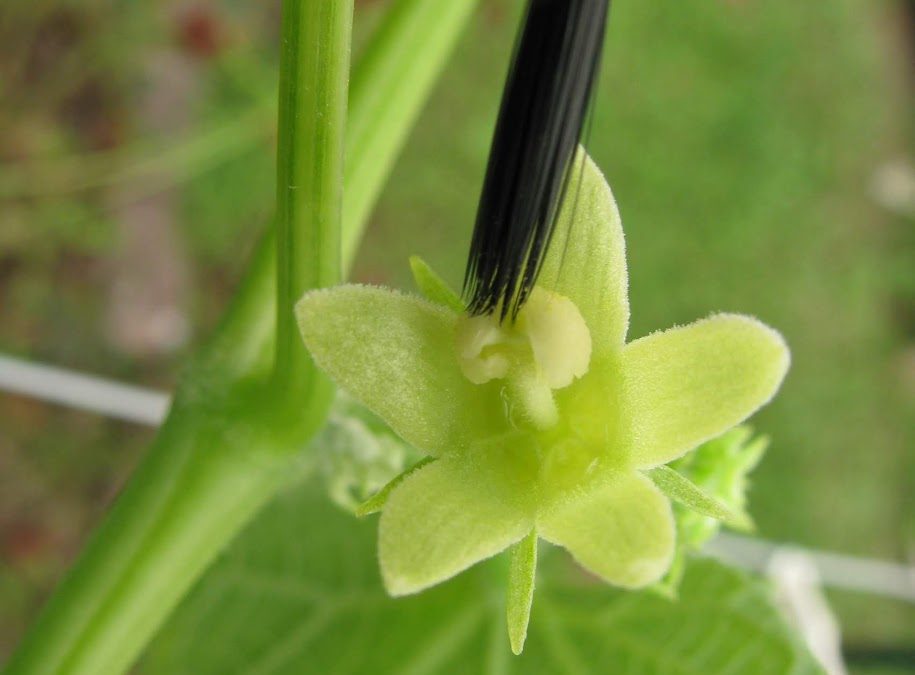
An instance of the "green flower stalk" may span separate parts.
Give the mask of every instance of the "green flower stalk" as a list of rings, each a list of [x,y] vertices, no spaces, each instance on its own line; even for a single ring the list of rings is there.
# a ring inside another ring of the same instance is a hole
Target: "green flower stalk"
[[[537,286],[513,323],[498,323],[497,314],[469,317],[455,294],[420,261],[413,262],[417,282],[427,299],[376,287],[348,285],[306,293],[296,307],[303,338],[318,367],[428,458],[397,478],[363,507],[363,513],[380,509],[379,558],[384,586],[394,596],[416,593],[512,546],[508,588],[508,619],[512,650],[519,654],[524,643],[533,592],[538,538],[566,548],[582,567],[612,585],[636,589],[656,582],[667,573],[676,552],[676,529],[670,498],[711,516],[728,518],[729,510],[666,464],[735,426],[772,398],[790,365],[787,346],[779,334],[751,317],[725,313],[626,343],[629,314],[624,239],[618,210],[606,180],[591,160],[582,155],[583,168],[576,167]]]

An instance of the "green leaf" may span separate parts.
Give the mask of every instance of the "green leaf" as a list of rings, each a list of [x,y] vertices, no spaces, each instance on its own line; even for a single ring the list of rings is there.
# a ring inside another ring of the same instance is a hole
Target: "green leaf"
[[[418,288],[426,298],[430,301],[448,308],[458,313],[464,312],[465,308],[458,294],[453,291],[421,257],[415,255],[410,257],[409,261],[414,280]]]
[[[788,349],[780,334],[751,317],[729,314],[721,314],[685,326],[653,334],[626,345],[622,353],[624,406],[634,440],[633,461],[638,468],[650,468],[669,462],[705,441],[719,435],[742,421],[770,400],[778,389],[787,371],[790,359]]]
[[[600,170],[582,150],[572,168],[573,172],[553,237],[538,280],[539,284],[570,299],[582,314],[591,334],[593,359],[603,355],[621,348],[625,340],[629,319],[628,284],[624,238],[620,216],[609,186]]]
[[[534,529],[528,535],[514,546],[511,551],[507,595],[507,626],[512,651],[516,656],[522,653],[527,634],[534,592],[537,561],[538,535]]]
[[[612,481],[594,488],[585,496],[558,507],[538,519],[538,532],[544,539],[567,548],[582,566],[612,584],[629,588],[642,587],[659,579],[668,569],[674,552],[675,532],[670,504],[649,479],[639,474],[620,475]]]
[[[421,460],[401,473],[389,482],[379,491],[356,508],[355,513],[356,517],[364,517],[381,511],[388,499],[392,491],[406,478],[421,468],[433,461],[435,461],[435,457],[426,457]]]
[[[622,671],[647,675],[713,675],[728,673],[746,675],[810,675],[821,672],[772,607],[768,585],[709,561],[693,563],[686,574],[678,603],[651,594],[616,591],[583,575],[566,554],[551,547],[542,549],[530,629],[523,656],[513,657],[505,634],[504,561],[485,564],[423,594],[393,600],[380,587],[375,556],[375,524],[357,519],[330,504],[319,484],[300,484],[274,502],[203,578],[150,648],[142,668],[143,675],[302,675],[338,673],[557,675],[595,675]]]
[[[752,529],[752,523],[745,514],[734,511],[727,506],[707,494],[687,478],[668,466],[663,465],[646,472],[657,487],[668,497],[702,515],[724,521],[736,529],[747,530]]]
[[[374,412],[405,440],[427,454],[437,455],[466,447],[474,440],[498,434],[506,427],[497,386],[481,387],[472,385],[460,371],[455,353],[454,337],[457,314],[419,298],[376,287],[345,285],[306,294],[296,306],[296,313],[305,343],[318,366],[349,394]]]
[[[500,479],[499,453],[486,453],[470,463],[463,458],[445,457],[416,471],[393,490],[383,510],[379,525],[378,557],[385,586],[392,595],[405,595],[418,592],[460,573],[475,563],[499,553],[525,536],[533,526],[534,504],[529,491]]]

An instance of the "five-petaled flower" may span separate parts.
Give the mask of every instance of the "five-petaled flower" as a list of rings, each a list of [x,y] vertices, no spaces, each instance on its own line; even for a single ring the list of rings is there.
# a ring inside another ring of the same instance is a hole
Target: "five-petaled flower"
[[[526,631],[537,537],[566,548],[582,566],[611,584],[634,589],[657,581],[668,569],[676,546],[670,501],[647,474],[743,421],[776,393],[789,365],[788,349],[778,333],[747,315],[721,314],[626,343],[629,313],[623,232],[613,195],[600,172],[587,157],[568,194],[536,288],[514,322],[500,325],[493,316],[468,317],[454,294],[421,264],[416,278],[429,300],[377,287],[349,285],[307,293],[296,307],[304,341],[318,366],[410,443],[433,459],[398,478],[386,492],[379,528],[379,556],[384,585],[393,596],[414,593],[445,580],[476,563],[516,544],[509,595],[509,622],[514,651],[519,651]]]

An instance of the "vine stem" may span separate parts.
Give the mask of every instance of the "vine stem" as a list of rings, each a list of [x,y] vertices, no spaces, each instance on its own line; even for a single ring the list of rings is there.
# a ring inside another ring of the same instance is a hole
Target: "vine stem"
[[[331,397],[331,390],[313,365],[300,337],[293,312],[294,304],[306,290],[338,284],[341,276],[341,231],[344,137],[348,88],[353,0],[318,1],[284,0],[280,81],[277,171],[277,334],[274,386],[300,407],[304,402],[310,408],[320,401],[326,409]]]
[[[126,672],[173,609],[215,557],[310,457],[308,446],[311,435],[323,421],[328,389],[313,373],[307,354],[289,336],[296,336],[290,305],[305,288],[339,279],[339,229],[342,116],[345,110],[351,0],[284,0],[284,66],[299,69],[296,78],[284,77],[281,99],[288,106],[280,121],[293,126],[280,130],[279,173],[289,179],[279,191],[278,219],[260,246],[217,332],[187,368],[166,420],[148,454],[7,665],[7,675],[102,675]],[[409,130],[477,0],[449,0],[446,10],[438,0],[396,0],[356,68],[347,129],[359,129],[359,143],[349,140],[346,169],[347,205],[343,215],[345,267],[350,265],[366,216]],[[306,71],[326,67],[312,40],[334,53],[336,75]],[[331,154],[319,161],[310,151],[310,131],[324,134],[319,146]],[[287,367],[297,369],[303,379],[276,374]],[[310,231],[310,219],[322,219],[319,233]],[[315,204],[306,195],[310,189],[327,203]],[[306,119],[318,109],[333,119]],[[278,264],[277,248],[286,261]],[[292,30],[309,32],[291,37]]]
[[[125,672],[173,607],[226,543],[276,493],[314,432],[322,425],[334,394],[330,384],[319,376],[300,343],[292,317],[292,301],[307,289],[337,283],[340,277],[340,235],[344,140],[353,0],[285,0],[283,4],[278,155],[278,190],[275,267],[262,253],[254,259],[257,270],[275,269],[276,353],[274,376],[265,381],[237,369],[229,355],[238,348],[252,367],[261,360],[257,328],[252,332],[245,319],[258,310],[248,297],[264,287],[264,273],[252,276],[233,309],[239,318],[232,318],[186,376],[167,421],[153,448],[93,541],[9,665],[8,673],[104,675]],[[287,416],[294,403],[298,416]]]

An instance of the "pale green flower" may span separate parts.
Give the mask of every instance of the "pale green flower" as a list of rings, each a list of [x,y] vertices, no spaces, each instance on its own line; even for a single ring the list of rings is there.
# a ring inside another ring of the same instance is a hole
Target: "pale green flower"
[[[589,159],[572,184],[536,288],[514,324],[501,327],[493,317],[467,317],[456,295],[419,261],[414,261],[414,273],[428,300],[382,288],[348,285],[307,293],[296,307],[304,340],[317,364],[345,390],[388,423],[405,440],[432,458],[393,481],[365,510],[383,507],[379,529],[379,558],[384,585],[392,595],[414,594],[514,545],[509,584],[509,631],[516,654],[523,644],[533,588],[537,537],[566,548],[582,566],[613,585],[636,589],[658,581],[669,568],[675,549],[675,527],[668,495],[710,514],[724,515],[692,483],[664,465],[744,420],[773,396],[788,369],[789,354],[781,335],[751,317],[723,314],[626,343],[629,313],[623,232],[612,193],[596,166]]]

